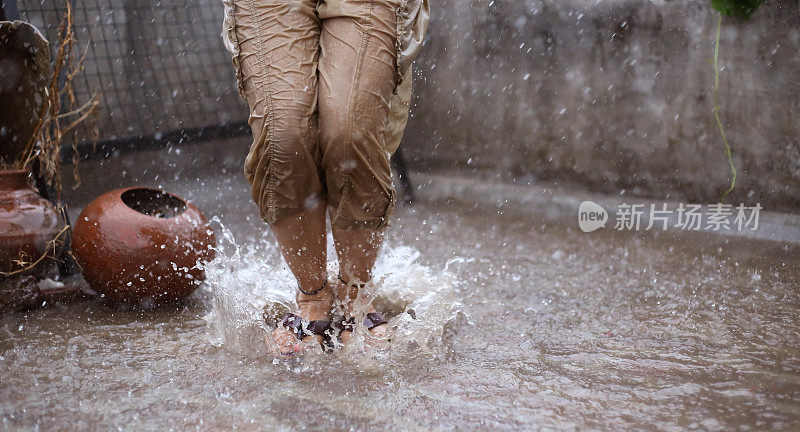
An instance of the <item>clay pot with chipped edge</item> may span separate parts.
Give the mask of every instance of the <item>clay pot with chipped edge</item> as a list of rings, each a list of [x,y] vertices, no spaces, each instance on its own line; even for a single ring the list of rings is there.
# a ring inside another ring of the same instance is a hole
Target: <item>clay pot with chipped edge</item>
[[[206,218],[198,208],[178,196],[154,188],[130,187],[111,191],[97,198],[82,211],[75,224],[72,241],[72,250],[86,281],[106,302],[118,307],[133,307],[146,309],[184,299],[192,293],[205,278],[203,265],[214,258],[215,236]]]

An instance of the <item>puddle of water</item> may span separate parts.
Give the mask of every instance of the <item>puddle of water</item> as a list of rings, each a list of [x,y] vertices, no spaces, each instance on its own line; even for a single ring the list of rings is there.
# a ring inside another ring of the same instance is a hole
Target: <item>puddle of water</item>
[[[221,259],[208,267],[209,284],[186,305],[147,312],[113,311],[92,302],[0,317],[0,430],[131,430],[526,430],[539,429],[672,430],[793,429],[800,421],[800,249],[794,245],[689,234],[580,233],[572,220],[562,223],[453,203],[425,204],[400,209],[376,273],[379,306],[393,311],[399,343],[386,355],[321,354],[296,362],[274,364],[263,352],[264,308],[276,312],[292,305],[291,279],[253,210],[230,210],[230,202],[250,202],[245,184],[207,181],[202,191],[193,183],[175,191],[194,201],[210,215],[219,214],[231,237],[219,230]]]
[[[295,293],[296,285],[290,272],[283,262],[276,244],[271,242],[248,243],[241,248],[233,233],[217,219],[213,221],[218,235],[217,258],[206,267],[207,279],[199,295],[205,298],[210,311],[204,318],[207,322],[211,342],[241,355],[262,357],[269,355],[265,339],[274,328],[274,324],[284,313],[296,310]],[[370,356],[384,363],[394,358],[405,358],[409,355],[443,355],[442,335],[449,325],[466,322],[463,306],[455,291],[455,279],[447,270],[447,263],[439,272],[419,263],[420,253],[411,247],[385,245],[375,266],[373,283],[369,284],[362,294],[373,299],[376,307],[384,313],[389,321],[391,344],[381,351],[370,350]],[[333,353],[344,360],[352,359],[354,354],[365,351],[363,328],[357,328],[346,349]],[[339,268],[334,253],[328,262],[330,280],[335,280]],[[328,251],[335,251],[332,238],[328,235]],[[318,355],[328,356],[319,351]]]

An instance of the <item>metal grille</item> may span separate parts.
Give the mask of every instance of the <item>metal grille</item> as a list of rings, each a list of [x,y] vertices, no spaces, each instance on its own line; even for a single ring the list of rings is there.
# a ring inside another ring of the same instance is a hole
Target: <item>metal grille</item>
[[[30,22],[42,30],[50,42],[58,39],[58,25],[64,14],[66,1],[72,1],[78,52],[89,43],[84,72],[73,81],[75,94],[82,103],[99,91],[100,103],[95,120],[101,142],[130,142],[180,140],[194,133],[235,125],[239,131],[247,115],[246,106],[238,95],[230,56],[224,48],[220,35],[223,11],[219,0],[17,0],[20,18]],[[90,140],[88,128],[84,127],[83,134],[77,133],[78,141]]]

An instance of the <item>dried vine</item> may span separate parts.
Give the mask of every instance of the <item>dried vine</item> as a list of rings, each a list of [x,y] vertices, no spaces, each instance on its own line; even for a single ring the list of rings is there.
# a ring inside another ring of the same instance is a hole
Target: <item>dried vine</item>
[[[0,271],[0,276],[6,277],[10,277],[19,275],[38,266],[44,260],[49,257],[52,259],[57,260],[59,248],[62,244],[59,239],[68,232],[70,228],[69,225],[65,225],[57,234],[55,237],[47,242],[44,253],[34,261],[29,262],[21,259],[14,260],[14,264],[18,266],[22,266],[21,268],[8,272]]]
[[[734,16],[747,19],[760,5],[765,3],[765,0],[711,0],[711,6],[719,12],[719,16],[717,18],[713,60],[714,74],[713,97],[713,112],[724,146],[724,150],[728,160],[728,163],[731,174],[731,182],[721,196],[721,201],[724,202],[729,194],[734,189],[737,177],[737,172],[733,160],[731,147],[726,135],[724,126],[720,119],[719,112],[722,107],[719,101],[719,66],[718,64],[721,28],[723,16]]]
[[[45,97],[42,102],[39,120],[33,133],[19,158],[15,161],[14,169],[30,169],[33,162],[38,160],[44,180],[50,184],[57,195],[61,192],[61,181],[59,173],[60,151],[64,137],[92,115],[98,106],[99,100],[96,92],[89,101],[79,106],[73,90],[72,82],[76,75],[82,71],[88,48],[88,42],[76,64],[72,62],[75,40],[71,2],[66,0],[65,15],[58,28],[59,39],[49,84],[46,89]],[[77,172],[77,139],[73,141],[76,183],[80,181]],[[69,100],[68,111],[62,113],[62,96]]]
[[[727,139],[723,125],[720,119],[719,112],[721,108],[719,101],[719,69],[718,64],[720,35],[721,29],[722,15],[720,14],[717,20],[717,24],[713,62],[715,76],[713,90],[713,104],[714,102],[713,112],[724,146],[725,155],[727,155],[729,167],[731,172],[731,182],[727,189],[722,193],[721,201],[724,202],[730,192],[734,189],[737,176],[737,171],[733,161],[731,147]]]

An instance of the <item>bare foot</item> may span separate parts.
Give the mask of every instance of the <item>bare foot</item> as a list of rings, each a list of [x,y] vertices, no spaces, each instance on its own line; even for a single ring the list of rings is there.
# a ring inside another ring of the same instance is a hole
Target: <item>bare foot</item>
[[[372,302],[365,304],[366,299],[358,299],[359,290],[359,286],[355,284],[347,284],[340,280],[337,285],[336,298],[346,316],[360,316],[377,311],[372,304]],[[388,324],[384,323],[370,328],[365,342],[369,345],[375,346],[386,340],[388,332]],[[341,343],[346,345],[350,340],[352,336],[352,331],[342,331],[339,336]]]
[[[382,345],[382,342],[386,340],[388,332],[388,324],[381,324],[370,329],[366,338],[365,344],[372,346]],[[340,338],[341,343],[346,345],[350,340],[352,336],[352,331],[341,331]],[[367,313],[376,311],[374,307],[370,307]]]
[[[267,341],[272,353],[277,357],[290,357],[307,350],[321,347],[324,341],[324,336],[314,334],[313,337],[306,337],[300,340],[294,332],[279,323],[278,327],[272,331],[272,340]],[[331,285],[329,284],[318,293],[313,295],[299,293],[297,297],[298,309],[297,315],[301,316],[306,324],[306,320],[310,321],[321,320],[330,320],[333,302],[335,298]]]

